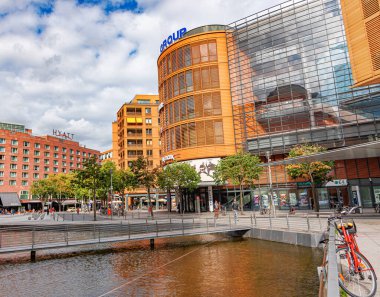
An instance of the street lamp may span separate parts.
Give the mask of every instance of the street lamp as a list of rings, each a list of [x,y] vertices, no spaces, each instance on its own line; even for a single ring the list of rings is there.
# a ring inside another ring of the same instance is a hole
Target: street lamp
[[[268,166],[269,186],[270,200],[271,206],[273,210],[273,215],[275,218],[276,214],[275,207],[273,196],[272,183],[271,168],[270,161],[271,163],[270,155],[270,151],[266,151],[266,154]]]
[[[111,167],[110,172],[110,191],[111,195],[110,199],[111,201],[110,205],[111,211],[111,221],[113,217],[113,209],[112,204],[113,206],[112,202],[113,204],[113,183],[112,185],[113,179],[112,181],[113,175],[113,171]]]

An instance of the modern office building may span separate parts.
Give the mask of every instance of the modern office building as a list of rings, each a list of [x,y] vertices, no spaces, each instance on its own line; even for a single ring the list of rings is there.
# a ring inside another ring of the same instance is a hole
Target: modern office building
[[[61,136],[53,136],[49,135],[43,136],[39,136],[33,135],[31,129],[26,129],[24,125],[5,123],[0,123],[0,193],[9,192],[15,192],[23,199],[32,198],[29,189],[33,182],[45,178],[50,174],[63,173],[67,173],[73,170],[82,168],[82,162],[87,158],[93,156],[99,156],[100,152],[96,150],[87,148],[72,140],[73,135],[55,130],[53,134]]]
[[[265,163],[269,160],[265,157],[268,153],[272,162],[273,195],[280,208],[295,205],[306,208],[310,207],[311,185],[301,180],[292,180],[287,175],[282,161],[293,146],[300,143],[317,143],[331,150],[341,148],[346,150],[335,157],[336,163],[331,182],[318,186],[317,193],[322,207],[329,207],[331,201],[343,200],[344,204],[359,204],[371,208],[374,202],[380,202],[380,154],[362,154],[360,150],[358,155],[352,155],[357,145],[365,145],[377,140],[380,132],[380,85],[373,84],[363,87],[354,82],[340,3],[336,0],[304,0],[300,1],[289,1],[242,19],[226,26],[204,26],[190,31],[162,52],[158,59],[159,87],[160,100],[163,106],[160,110],[161,123],[162,155],[166,160],[173,158],[179,161],[192,161],[204,158],[220,158],[241,149],[260,156]],[[261,177],[254,190],[248,189],[244,192],[246,207],[253,207],[269,194],[269,180],[267,171]],[[212,188],[204,192],[205,200],[216,199],[223,203],[230,201],[237,193],[228,189],[221,189],[209,181]],[[213,99],[204,100],[204,94],[220,92],[220,106],[214,107]],[[198,131],[198,121],[208,121],[208,125]],[[202,172],[209,168],[204,161]],[[206,90],[202,88],[205,80]]]
[[[220,158],[233,154],[235,150],[229,73],[228,68],[228,61],[226,35],[224,26],[214,25],[199,28],[189,31],[177,42],[162,52],[158,60],[160,106],[161,142],[161,150],[162,160],[164,164],[174,161],[185,161],[194,166],[201,175],[202,181],[196,193],[200,200],[200,206],[202,210],[208,209],[210,201],[212,207],[212,196],[216,189],[211,176],[214,168]],[[185,208],[189,211],[194,211],[194,194],[185,197]]]

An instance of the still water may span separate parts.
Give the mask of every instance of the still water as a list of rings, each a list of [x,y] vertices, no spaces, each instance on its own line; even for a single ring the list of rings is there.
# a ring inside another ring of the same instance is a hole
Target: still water
[[[123,243],[110,246],[102,246],[102,250],[90,251],[88,247],[80,250],[63,250],[59,253],[37,251],[37,263],[30,263],[27,254],[0,258],[0,296],[26,296],[30,297],[77,296],[99,297],[104,296],[146,296],[150,297],[175,296],[244,296],[318,296],[318,285],[317,266],[322,262],[322,252],[319,250],[265,241],[249,239],[232,239],[220,236],[198,236],[175,239],[156,240],[154,250],[150,250],[148,242]]]

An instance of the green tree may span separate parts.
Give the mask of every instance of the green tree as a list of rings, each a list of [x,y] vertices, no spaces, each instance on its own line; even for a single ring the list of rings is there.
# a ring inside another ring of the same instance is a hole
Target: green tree
[[[183,191],[186,189],[190,191],[190,192],[196,189],[201,180],[200,176],[197,172],[194,167],[187,163],[176,163],[176,162],[166,166],[158,175],[157,183],[161,189],[166,189],[169,193],[171,189],[175,189],[176,199],[176,203],[181,202],[181,207],[180,211],[183,211],[183,205],[184,207],[183,198]],[[169,212],[171,209],[171,201],[170,197],[168,200]]]
[[[259,179],[259,177],[263,170],[263,166],[260,166],[261,162],[259,157],[246,153],[242,152],[238,152],[237,154],[229,156],[225,158],[220,160],[215,169],[214,178],[217,183],[222,184],[228,182],[234,185],[239,186],[240,192],[240,207],[242,213],[243,211],[243,186],[252,186],[255,180]]]
[[[159,169],[157,168],[153,168],[153,167],[149,165],[149,160],[143,157],[144,156],[139,156],[136,160],[132,161],[132,163],[130,167],[130,169],[134,176],[135,180],[134,184],[143,187],[147,190],[147,195],[149,207],[151,207],[151,201],[150,197],[151,193],[151,189],[156,187],[157,176],[159,171]]]
[[[48,179],[43,179],[35,181],[34,181],[30,189],[32,195],[34,195],[38,197],[39,199],[48,198],[48,197],[51,192],[51,188]]]
[[[325,181],[331,180],[331,178],[328,174],[330,173],[334,166],[334,161],[310,161],[306,160],[306,161],[294,164],[287,165],[286,170],[290,177],[294,179],[299,178],[304,178],[311,183],[312,189],[312,198],[314,202],[314,208],[317,213],[320,209],[319,205],[319,201],[316,197],[315,188],[316,184],[319,184]],[[326,151],[327,149],[321,146],[314,144],[305,144],[301,145],[297,145],[290,150],[288,158],[294,158],[303,156],[307,156]]]
[[[84,169],[75,171],[75,177],[73,182],[80,187],[88,190],[92,190],[93,194],[93,204],[94,221],[96,221],[96,194],[98,189],[102,187],[103,179],[104,175],[101,171],[101,166],[98,161],[98,160],[94,155],[84,161],[82,165]]]

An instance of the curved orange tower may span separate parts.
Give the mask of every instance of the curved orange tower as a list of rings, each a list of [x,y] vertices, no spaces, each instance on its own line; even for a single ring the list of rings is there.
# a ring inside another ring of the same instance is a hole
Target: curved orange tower
[[[197,28],[188,32],[179,40],[163,51],[158,59],[159,98],[160,102],[159,110],[161,129],[161,155],[164,163],[171,160],[184,161],[189,161],[207,158],[217,158],[227,156],[235,153],[233,121],[227,51],[225,27],[220,25],[211,25]]]

